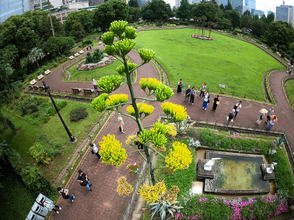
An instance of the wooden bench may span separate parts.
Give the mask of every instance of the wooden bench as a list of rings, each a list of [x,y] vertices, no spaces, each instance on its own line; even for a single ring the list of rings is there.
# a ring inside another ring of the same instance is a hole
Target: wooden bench
[[[94,91],[94,89],[92,89],[86,88],[88,89],[83,89],[85,95],[91,95]]]
[[[81,90],[82,89],[76,88],[72,88],[73,94],[78,94]]]
[[[37,78],[40,80],[44,78],[44,77],[41,73]]]

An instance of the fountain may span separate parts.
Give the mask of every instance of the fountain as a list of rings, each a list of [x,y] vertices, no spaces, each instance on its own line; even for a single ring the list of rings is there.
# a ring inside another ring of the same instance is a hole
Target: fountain
[[[263,155],[232,153],[216,151],[206,151],[206,159],[198,161],[198,179],[204,178],[205,185],[204,188],[204,192],[216,193],[221,194],[252,194],[267,193],[270,191],[269,182],[262,179],[264,175],[263,174],[261,168],[260,170],[261,165],[266,164],[265,159]],[[273,176],[272,168],[268,172],[272,172],[272,174],[267,174]],[[205,169],[205,164],[208,169]],[[215,160],[220,158],[222,160]]]

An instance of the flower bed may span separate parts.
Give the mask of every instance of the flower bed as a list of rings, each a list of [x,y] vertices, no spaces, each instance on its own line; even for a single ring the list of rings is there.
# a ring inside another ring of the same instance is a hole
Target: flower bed
[[[208,36],[200,35],[191,35],[191,37],[199,39],[208,40],[216,40],[213,38]]]
[[[234,220],[245,219],[262,219],[276,216],[289,211],[288,207],[288,203],[286,199],[281,198],[280,199],[277,194],[265,197],[242,198],[234,199],[218,198],[211,195],[205,196],[195,195],[190,198],[186,203],[181,213],[179,212],[175,214],[175,219],[189,219],[193,220],[202,219],[230,219]]]
[[[111,56],[105,56],[104,58],[108,57],[108,59],[106,59],[95,64],[84,64],[84,61],[80,62],[77,66],[77,70],[80,71],[85,71],[92,70],[104,67],[109,65],[113,63],[116,59],[115,57]]]

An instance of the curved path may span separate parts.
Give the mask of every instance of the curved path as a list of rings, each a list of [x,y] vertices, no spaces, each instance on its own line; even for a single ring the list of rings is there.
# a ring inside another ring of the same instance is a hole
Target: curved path
[[[51,214],[51,219],[62,220],[66,219],[73,220],[111,220],[121,220],[130,200],[131,196],[119,196],[116,190],[117,185],[116,181],[121,176],[126,176],[129,183],[137,179],[126,171],[126,165],[136,162],[137,164],[142,165],[142,158],[136,153],[130,154],[127,159],[126,163],[120,167],[113,167],[97,161],[97,157],[91,154],[88,149],[73,174],[66,187],[69,188],[70,192],[75,194],[76,198],[74,204],[69,200],[65,200],[60,197],[57,203],[62,207],[59,215],[55,214]],[[279,71],[271,74],[270,79],[270,86],[276,103],[275,112],[279,120],[274,126],[273,131],[282,131],[286,133],[292,149],[294,149],[294,137],[293,133],[294,117],[294,112],[288,104],[283,92],[282,83],[283,78],[287,76],[286,71]],[[234,105],[238,102],[239,98],[225,97],[221,97],[221,103],[215,112],[211,111],[213,104],[209,104],[207,111],[201,109],[202,103],[202,99],[197,97],[193,106],[184,101],[184,94],[176,94],[168,101],[185,106],[190,117],[194,120],[199,120],[222,123],[226,122],[226,117]],[[124,117],[125,127],[126,134],[119,133],[118,128],[117,115],[113,113],[97,135],[94,141],[96,144],[100,142],[103,136],[110,134],[114,134],[118,140],[124,143],[128,135],[137,133],[137,124],[129,118]],[[259,116],[259,109],[264,108],[268,109],[272,106],[264,103],[247,100],[242,100],[243,102],[240,112],[235,120],[234,125],[245,127],[256,127],[255,122]],[[58,68],[43,80],[53,89],[57,89],[63,92],[68,91],[75,85],[81,89],[81,84],[87,88],[92,88],[92,83],[80,83],[62,82],[62,68]],[[144,95],[138,84],[139,78],[152,77],[159,77],[156,67],[151,62],[138,69],[138,76],[137,80],[134,84],[134,90],[137,96]],[[88,176],[92,184],[92,192],[88,191],[85,187],[81,187],[76,180],[79,169],[82,169]],[[154,102],[155,111],[143,121],[143,125],[148,125],[154,122],[158,119],[159,115],[163,113],[160,107],[160,103]],[[136,63],[140,63],[141,60],[137,52],[131,51],[129,55],[132,60]],[[127,89],[126,84],[114,92],[116,93],[126,93]],[[265,123],[258,126],[261,129],[265,129]],[[135,148],[131,147],[127,151],[129,152]],[[215,97],[212,94],[211,98]]]

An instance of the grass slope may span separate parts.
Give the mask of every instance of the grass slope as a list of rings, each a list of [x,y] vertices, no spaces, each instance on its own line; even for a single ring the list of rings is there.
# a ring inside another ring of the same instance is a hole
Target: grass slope
[[[286,86],[287,93],[290,104],[293,109],[294,109],[294,80],[289,80],[291,81],[287,81]]]
[[[37,162],[29,155],[28,151],[29,149],[39,137],[41,134],[45,134],[50,140],[60,143],[64,148],[59,156],[58,155],[54,163],[50,169],[40,164],[38,166],[43,175],[51,181],[53,180],[56,174],[65,163],[70,155],[78,145],[82,142],[83,138],[87,133],[97,122],[101,115],[101,114],[91,107],[90,104],[77,102],[68,101],[68,104],[60,112],[63,119],[73,136],[77,137],[78,141],[74,144],[69,143],[69,138],[57,114],[44,126],[35,125],[14,115],[7,113],[7,116],[11,116],[12,121],[14,122],[17,128],[21,128],[18,134],[13,137],[10,129],[6,130],[3,136],[7,143],[17,151],[21,156],[24,159],[31,165],[33,165]],[[69,115],[70,111],[79,107],[85,107],[89,114],[87,118],[74,123],[70,122]]]
[[[245,96],[254,99],[265,100],[262,85],[262,78],[264,73],[272,69],[283,69],[284,67],[273,58],[255,46],[245,42],[220,35],[212,32],[210,36],[216,39],[212,41],[201,40],[189,37],[196,31],[192,29],[176,29],[172,30],[139,31],[136,41],[136,48],[150,48],[156,52],[155,58],[163,65],[168,75],[173,88],[177,88],[177,83],[181,77],[186,87],[188,83],[198,91],[202,83],[206,82],[210,92],[219,93],[219,84],[226,84],[225,92],[230,95],[234,92],[234,96]]]

